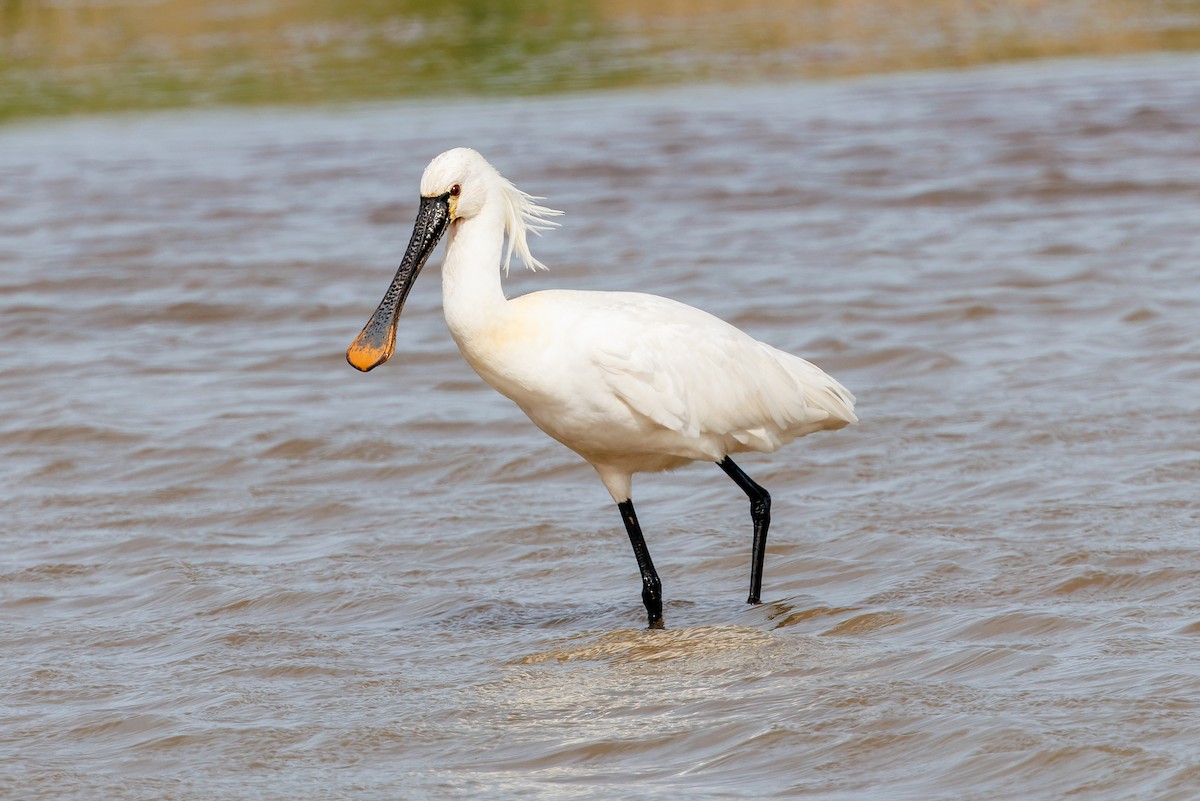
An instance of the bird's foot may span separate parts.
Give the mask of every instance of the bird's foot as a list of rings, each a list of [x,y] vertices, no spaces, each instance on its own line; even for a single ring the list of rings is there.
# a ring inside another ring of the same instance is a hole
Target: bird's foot
[[[648,629],[664,629],[663,614],[663,607],[661,589],[661,585],[656,575],[644,583],[642,595],[643,604],[648,616]]]

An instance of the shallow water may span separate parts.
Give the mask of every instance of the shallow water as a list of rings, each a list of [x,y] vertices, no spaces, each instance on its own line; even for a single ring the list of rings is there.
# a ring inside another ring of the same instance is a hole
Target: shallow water
[[[186,113],[33,123],[0,131],[0,472],[1,797],[18,799],[609,799],[614,798],[1193,799],[1200,784],[1200,453],[1200,315],[1200,58],[1162,57],[1110,62],[1064,62],[771,88],[688,88],[521,101]],[[637,478],[634,498],[665,587],[667,632],[644,632],[637,571],[616,511],[590,468],[543,435],[463,364],[442,322],[435,264],[410,296],[394,361],[364,377],[342,355],[390,280],[414,214],[417,179],[432,154],[457,143],[477,146],[514,182],[567,212],[563,228],[533,243],[551,273],[510,277],[513,294],[546,287],[636,289],[670,295],[722,315],[762,339],[815,360],[859,395],[862,424],[739,461],[775,498],[763,606],[744,605],[750,533],[745,497],[712,465]]]

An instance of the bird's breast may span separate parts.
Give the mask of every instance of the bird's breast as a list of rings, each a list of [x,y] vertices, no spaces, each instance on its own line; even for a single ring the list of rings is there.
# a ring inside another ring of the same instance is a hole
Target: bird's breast
[[[505,313],[479,317],[457,326],[451,325],[451,332],[464,358],[489,385],[519,403],[523,400],[538,393],[540,377],[546,370],[548,336],[544,325],[534,316],[505,309]]]

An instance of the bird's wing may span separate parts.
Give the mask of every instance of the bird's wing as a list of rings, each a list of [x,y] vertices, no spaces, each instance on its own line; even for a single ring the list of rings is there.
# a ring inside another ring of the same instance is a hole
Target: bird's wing
[[[632,410],[662,426],[694,439],[703,435],[733,439],[749,450],[772,451],[798,436],[823,428],[835,428],[854,421],[852,395],[813,364],[757,341],[740,330],[700,310],[655,296],[633,295],[627,303],[611,307],[605,317],[610,332],[592,354],[610,389]]]

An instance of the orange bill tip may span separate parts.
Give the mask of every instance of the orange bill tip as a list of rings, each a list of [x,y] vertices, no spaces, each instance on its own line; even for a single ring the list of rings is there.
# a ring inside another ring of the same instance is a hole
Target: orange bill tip
[[[363,372],[368,371],[388,360],[394,351],[394,332],[388,339],[385,345],[380,345],[370,340],[363,332],[349,347],[346,354],[348,363],[355,368]]]

